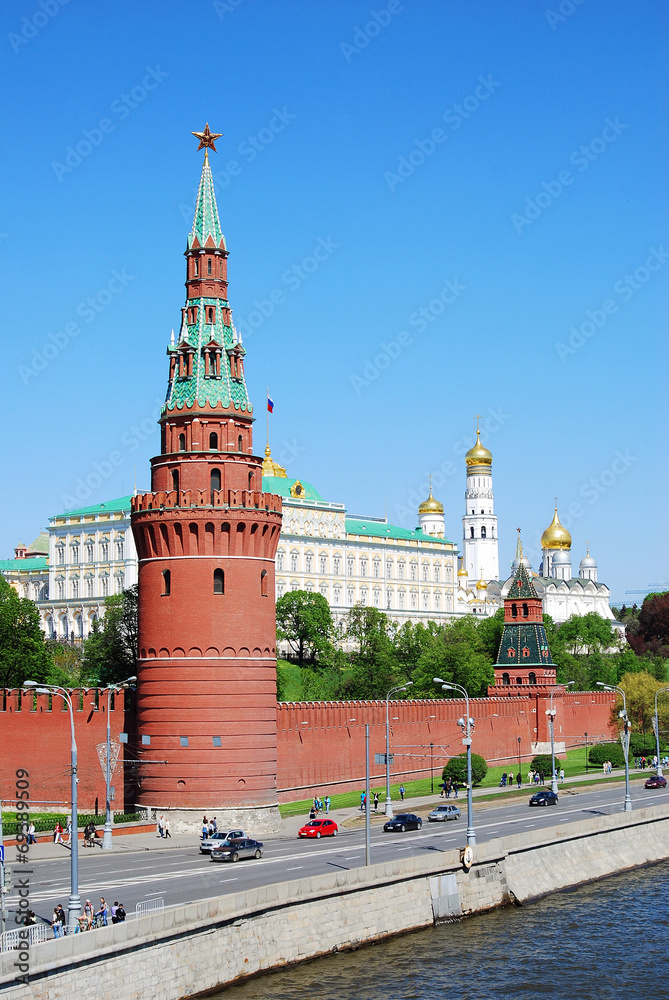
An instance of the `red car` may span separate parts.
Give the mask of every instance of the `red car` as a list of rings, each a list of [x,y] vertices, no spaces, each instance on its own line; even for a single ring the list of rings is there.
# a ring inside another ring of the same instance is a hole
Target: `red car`
[[[302,838],[304,837],[320,839],[323,836],[337,836],[338,832],[338,826],[334,821],[327,819],[316,819],[309,822],[298,831],[298,837]]]
[[[645,783],[645,788],[666,788],[667,784],[667,780],[661,775],[654,774],[647,779]]]

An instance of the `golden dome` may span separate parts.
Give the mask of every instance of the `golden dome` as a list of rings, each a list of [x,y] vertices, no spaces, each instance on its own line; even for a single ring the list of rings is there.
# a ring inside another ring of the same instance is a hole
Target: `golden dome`
[[[265,477],[274,477],[287,478],[286,470],[277,463],[272,460],[270,448],[269,444],[267,444],[265,450],[265,458],[262,464],[262,475]]]
[[[553,520],[550,525],[543,533],[541,537],[541,548],[547,550],[570,550],[572,542],[571,536],[569,532],[560,522],[556,505]]]
[[[458,571],[457,576],[460,577],[467,577],[468,575],[467,571],[464,565],[464,563]]]
[[[434,513],[437,514],[444,514],[444,505],[434,498],[432,494],[431,484],[428,498],[419,505],[418,512],[420,514]]]
[[[476,587],[477,591],[480,590],[487,590],[487,582],[482,579],[481,579],[477,582]]]
[[[475,444],[466,454],[465,458],[467,466],[486,465],[491,467],[492,461],[492,453],[480,443],[480,432],[477,427],[477,439]]]

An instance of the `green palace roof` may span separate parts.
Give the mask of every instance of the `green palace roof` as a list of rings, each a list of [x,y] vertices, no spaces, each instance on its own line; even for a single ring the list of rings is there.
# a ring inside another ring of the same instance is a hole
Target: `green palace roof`
[[[40,571],[48,569],[48,561],[46,556],[42,557],[36,557],[16,559],[0,560],[0,572],[23,571],[27,572],[32,571]]]
[[[398,540],[411,540],[431,542],[449,545],[453,544],[447,539],[424,533],[420,528],[409,530],[384,522],[351,518],[346,518],[345,523],[347,534],[386,538]]]
[[[314,502],[326,502],[316,489],[308,482],[291,478],[272,476],[263,476],[262,482],[263,486],[263,491],[278,495],[285,499],[298,500],[302,499]],[[304,489],[304,494],[299,497],[291,497],[291,489],[298,481]]]
[[[132,494],[123,497],[95,505],[66,511],[53,516],[60,518],[78,516],[114,513],[130,511],[131,499]]]

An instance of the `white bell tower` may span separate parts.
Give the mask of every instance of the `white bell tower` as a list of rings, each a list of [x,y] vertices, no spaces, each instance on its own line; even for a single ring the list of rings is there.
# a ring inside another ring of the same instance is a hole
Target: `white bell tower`
[[[494,512],[494,500],[492,484],[492,453],[480,443],[480,431],[477,418],[477,432],[476,442],[465,456],[467,471],[465,498],[465,514],[463,518],[463,564],[467,571],[469,579],[487,581],[499,579],[498,541],[497,518]]]

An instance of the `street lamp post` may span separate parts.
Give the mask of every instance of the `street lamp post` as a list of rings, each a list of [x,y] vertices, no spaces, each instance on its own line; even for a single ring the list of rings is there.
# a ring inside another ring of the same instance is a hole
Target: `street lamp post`
[[[553,696],[556,690],[568,687],[574,684],[574,680],[562,685],[558,685],[550,691],[550,707],[545,711],[549,718],[551,741],[551,750],[552,770],[551,789],[554,794],[558,795],[558,785],[555,767],[554,734],[554,723],[556,710],[553,706]]]
[[[521,758],[521,736],[517,736],[518,748],[518,773],[520,776],[522,771]],[[520,781],[517,786],[520,787]],[[522,777],[521,780],[522,782]]]
[[[623,719],[624,727],[624,733],[621,738],[624,753],[626,789],[624,803],[624,811],[631,811],[632,809],[629,780],[629,755],[630,727],[626,707],[626,697],[625,692],[620,686],[608,685],[603,682],[595,682],[600,686],[606,690],[619,693],[622,697],[623,701],[623,710],[618,716]]]
[[[471,766],[471,753],[472,733],[474,722],[469,713],[469,698],[467,690],[461,685],[444,681],[440,678],[433,678],[435,684],[440,684],[443,690],[456,690],[464,695],[466,702],[466,719],[461,718],[457,721],[463,732],[463,744],[467,749],[467,803],[468,815],[466,837],[468,845],[473,846],[477,843],[473,819],[472,771]]]
[[[107,693],[107,723],[106,746],[106,811],[102,846],[102,850],[112,850],[112,831],[113,827],[111,809],[111,794],[110,790],[111,774],[110,760],[111,749],[110,711],[111,693],[115,694],[132,686],[138,678],[133,676],[120,683],[109,687]]]
[[[38,694],[56,694],[63,698],[67,705],[70,717],[71,731],[71,794],[72,832],[70,840],[71,858],[70,893],[68,901],[68,933],[74,934],[81,914],[81,905],[78,887],[78,826],[77,795],[78,777],[77,748],[74,725],[74,712],[71,695],[71,691],[56,685],[42,685],[32,681],[25,681],[23,687],[35,689]]]
[[[658,776],[662,776],[663,772],[660,757],[659,729],[658,708],[658,694],[669,691],[669,687],[662,687],[655,692],[655,711],[654,715],[656,742],[656,755],[657,763],[656,772]]]
[[[585,767],[586,775],[588,772],[588,733],[586,732],[584,733],[585,743]]]
[[[390,790],[390,769],[389,728],[389,705],[390,697],[393,693],[407,688],[413,685],[412,681],[405,682],[405,684],[391,688],[386,697],[386,743],[385,754],[386,776],[386,792],[385,815],[392,819],[393,814]]]
[[[433,771],[433,760],[434,742],[430,742],[430,749],[431,771],[431,794],[434,794]]]

